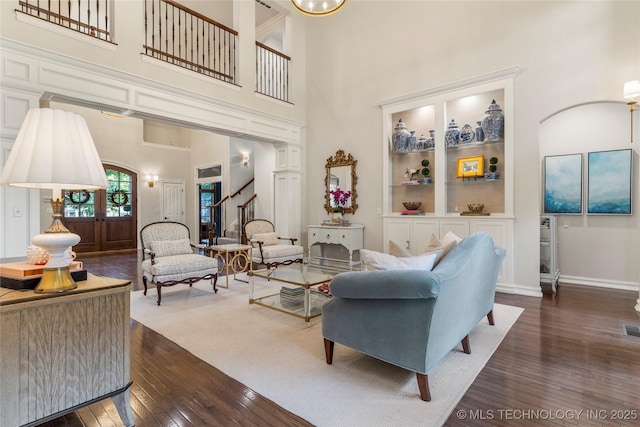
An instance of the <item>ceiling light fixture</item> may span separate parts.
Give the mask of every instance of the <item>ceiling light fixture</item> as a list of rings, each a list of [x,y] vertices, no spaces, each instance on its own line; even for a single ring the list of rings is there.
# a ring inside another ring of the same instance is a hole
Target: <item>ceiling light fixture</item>
[[[341,9],[347,1],[345,0],[291,0],[291,2],[298,11],[306,15],[313,16],[326,16],[334,13]]]

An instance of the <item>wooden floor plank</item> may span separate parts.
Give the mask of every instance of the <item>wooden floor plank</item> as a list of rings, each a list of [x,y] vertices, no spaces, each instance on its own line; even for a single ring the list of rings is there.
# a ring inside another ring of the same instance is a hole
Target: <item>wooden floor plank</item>
[[[626,337],[622,332],[622,323],[638,325],[640,321],[634,308],[639,293],[560,284],[557,294],[539,298],[497,293],[496,302],[526,308],[523,313],[492,357],[465,394],[446,422],[446,426],[525,425],[548,426],[636,426],[640,417],[640,338]],[[131,327],[132,408],[137,426],[311,426],[308,422],[287,411],[151,330],[132,320]],[[86,269],[91,273],[131,280],[135,290],[142,288],[139,252],[93,256],[81,255]],[[588,419],[584,413],[580,419],[561,419],[513,420],[515,411],[563,411],[588,410],[637,410],[637,420]],[[109,399],[91,406],[89,411],[82,410],[45,424],[49,426],[79,426],[96,427],[113,419],[115,408]],[[486,415],[491,411],[493,419],[471,419],[470,415]],[[117,419],[113,425],[123,425]]]

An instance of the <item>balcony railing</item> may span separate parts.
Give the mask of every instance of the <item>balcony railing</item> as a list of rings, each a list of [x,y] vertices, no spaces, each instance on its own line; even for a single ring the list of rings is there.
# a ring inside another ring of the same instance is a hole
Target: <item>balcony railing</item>
[[[278,99],[282,101],[289,102],[289,65],[291,58],[271,48],[256,41],[256,91],[261,94]]]
[[[174,1],[168,0],[144,0],[144,54],[162,61],[229,83],[237,85],[237,57],[238,33],[231,29]],[[115,0],[19,0],[20,12],[90,36],[113,43],[113,35],[111,17],[116,4]],[[289,65],[292,58],[256,41],[256,92],[289,103]]]
[[[145,13],[144,22],[145,32],[144,53],[149,56],[232,84],[237,84],[236,56],[237,32],[203,15],[184,6],[169,0],[145,0]]]
[[[110,16],[112,12],[112,8],[113,0],[19,0],[20,11],[29,15],[102,40],[112,42],[112,33],[110,29]]]

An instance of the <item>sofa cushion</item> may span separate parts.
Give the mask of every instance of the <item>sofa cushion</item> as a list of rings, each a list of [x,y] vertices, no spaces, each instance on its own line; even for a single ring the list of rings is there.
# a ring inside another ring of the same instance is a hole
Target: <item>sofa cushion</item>
[[[397,257],[411,257],[412,255],[410,252],[393,241],[389,240],[388,244],[389,250],[389,254],[393,255]]]
[[[438,254],[435,253],[406,257],[397,257],[393,255],[364,249],[359,252],[366,271],[385,270],[396,270],[409,269],[424,270],[431,271]]]
[[[193,252],[190,243],[189,239],[178,239],[174,240],[163,240],[153,241],[150,243],[150,247],[151,251],[155,253],[156,257],[172,256],[173,255],[190,254]]]
[[[263,246],[270,246],[279,244],[279,240],[275,232],[268,232],[266,233],[257,233],[253,234],[251,238],[252,242],[255,241],[259,241],[263,243]],[[258,247],[257,243],[253,243],[254,247]]]
[[[397,257],[412,257],[413,255],[408,251],[399,245],[394,242],[390,240],[388,244],[389,248],[389,254],[393,255]],[[436,249],[430,250],[420,255],[436,254],[436,260],[434,263],[434,268],[437,263],[441,257],[443,252],[443,248],[437,247]]]
[[[161,258],[156,258],[155,264],[152,264],[150,259],[143,261],[142,266],[143,272],[148,273],[153,276],[158,277],[160,281],[167,280],[167,276],[171,276],[171,280],[181,280],[188,277],[196,277],[198,271],[206,271],[209,273],[218,273],[218,260],[207,256],[192,253],[190,254],[174,255]]]
[[[453,232],[449,231],[445,235],[442,240],[438,239],[439,238],[432,233],[432,234],[427,244],[426,253],[431,253],[440,252],[434,263],[434,267],[438,265],[449,253],[462,239]]]

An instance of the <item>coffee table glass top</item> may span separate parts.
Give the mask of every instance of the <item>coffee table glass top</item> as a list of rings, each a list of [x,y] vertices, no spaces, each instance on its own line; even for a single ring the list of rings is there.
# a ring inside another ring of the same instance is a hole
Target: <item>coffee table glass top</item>
[[[294,264],[296,265],[285,266],[281,266],[277,268],[253,271],[253,274],[258,277],[269,279],[277,280],[281,282],[290,283],[299,286],[312,286],[321,284],[332,279],[333,275],[317,267],[306,264]]]

